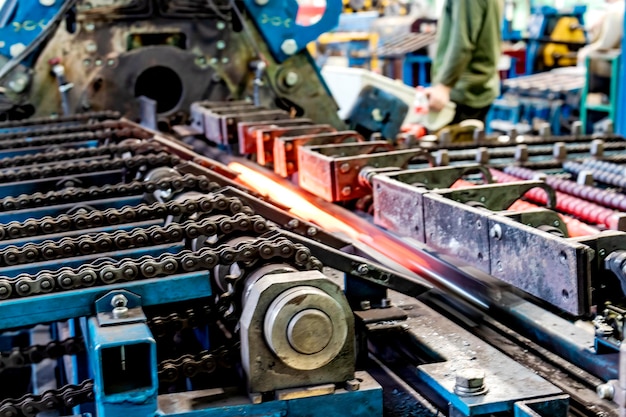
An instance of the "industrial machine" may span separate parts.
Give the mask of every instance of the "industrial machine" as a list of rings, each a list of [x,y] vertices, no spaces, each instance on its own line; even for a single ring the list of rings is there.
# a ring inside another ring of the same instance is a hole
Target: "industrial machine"
[[[53,412],[61,416],[420,416],[605,416],[626,414],[624,324],[626,305],[623,138],[611,134],[555,136],[544,126],[541,136],[510,135],[491,137],[476,129],[473,142],[458,143],[394,134],[406,115],[407,105],[381,90],[365,88],[345,124],[336,115],[337,108],[304,49],[306,42],[334,23],[342,4],[330,1],[322,18],[309,26],[298,25],[296,2],[110,1],[31,4],[7,0],[1,5],[0,30],[13,34],[0,71],[4,94],[0,144],[0,417],[35,416]],[[29,39],[12,23],[36,9],[48,11]]]

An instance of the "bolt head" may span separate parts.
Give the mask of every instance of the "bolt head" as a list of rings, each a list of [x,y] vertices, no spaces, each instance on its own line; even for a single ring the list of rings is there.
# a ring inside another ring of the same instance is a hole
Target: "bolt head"
[[[465,368],[456,373],[456,386],[464,388],[473,388],[477,389],[482,387],[484,384],[485,373],[482,370],[474,368]]]
[[[299,81],[299,77],[297,73],[293,71],[289,71],[286,75],[285,77],[285,81],[284,81],[286,86],[291,87],[295,86],[298,82]]]
[[[607,384],[602,384],[597,387],[596,390],[598,396],[602,399],[611,400],[614,398],[615,390],[614,386],[609,383],[605,383]]]
[[[128,299],[122,294],[116,294],[111,300],[111,306],[116,308],[119,307],[126,307],[128,303]]]
[[[257,4],[259,6],[264,6],[268,4],[269,2],[269,0],[255,0],[255,4]]]
[[[293,55],[297,52],[298,48],[298,46],[295,40],[293,39],[286,39],[281,45],[281,51],[287,55]]]

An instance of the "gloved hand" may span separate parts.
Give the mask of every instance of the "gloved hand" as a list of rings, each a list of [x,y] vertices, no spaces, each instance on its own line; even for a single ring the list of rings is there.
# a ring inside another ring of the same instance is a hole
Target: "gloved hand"
[[[438,112],[442,110],[450,101],[450,94],[451,88],[442,84],[438,84],[434,86],[426,89],[426,94],[429,100],[429,109],[432,111]]]

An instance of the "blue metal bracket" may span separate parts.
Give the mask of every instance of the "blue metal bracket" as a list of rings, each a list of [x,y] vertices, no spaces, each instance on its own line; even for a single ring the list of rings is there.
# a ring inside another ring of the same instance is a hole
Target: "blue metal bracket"
[[[30,1],[20,1],[8,0],[0,10],[0,55],[10,58],[17,55],[36,39],[61,9],[66,1],[62,0]]]
[[[156,343],[146,323],[121,324],[114,326],[101,326],[95,317],[88,320],[86,332],[89,355],[89,365],[94,381],[94,388],[97,416],[102,417],[130,416],[141,417],[154,416],[157,409],[158,378],[157,369]]]
[[[271,53],[278,62],[282,62],[291,56],[306,48],[307,44],[338,25],[342,7],[342,0],[327,0],[325,12],[318,21],[309,26],[303,26],[296,23],[299,7],[297,0],[244,0],[251,17],[266,41]]]

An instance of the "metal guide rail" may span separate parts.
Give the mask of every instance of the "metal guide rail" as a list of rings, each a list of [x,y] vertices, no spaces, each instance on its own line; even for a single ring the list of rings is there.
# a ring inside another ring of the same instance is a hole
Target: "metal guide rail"
[[[280,126],[285,121],[249,120],[242,116],[231,152],[241,152],[278,175],[296,184],[303,190],[331,203],[336,203],[370,216],[373,223],[400,238],[412,251],[412,256],[379,243],[378,249],[393,260],[425,277],[432,283],[490,310],[500,320],[591,375],[601,399],[596,402],[606,405],[605,399],[614,400],[620,409],[624,408],[621,380],[626,377],[619,366],[623,336],[626,278],[624,267],[626,252],[623,152],[626,146],[622,138],[614,135],[522,136],[514,132],[494,139],[477,132],[474,143],[444,144],[433,142],[420,143],[400,136],[394,145],[386,141],[368,140],[354,131],[324,132],[324,125],[307,124],[304,129]],[[335,215],[342,210],[318,203]],[[431,378],[420,374],[420,378],[433,389]],[[586,330],[574,324],[577,319],[587,324]],[[376,247],[375,237],[361,239]],[[567,319],[559,319],[548,311],[564,315]],[[522,294],[532,302],[524,301],[514,294]],[[466,409],[458,415],[470,415]]]

